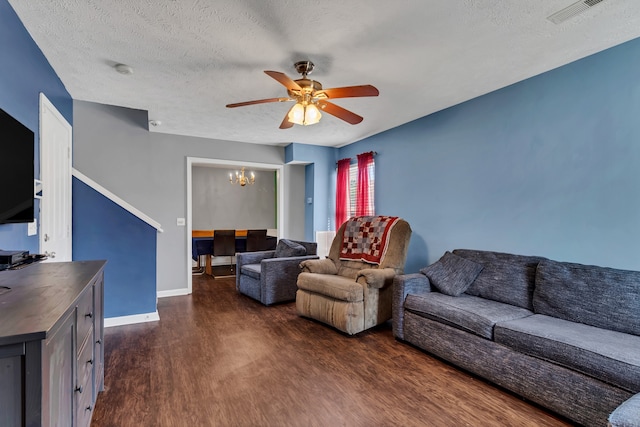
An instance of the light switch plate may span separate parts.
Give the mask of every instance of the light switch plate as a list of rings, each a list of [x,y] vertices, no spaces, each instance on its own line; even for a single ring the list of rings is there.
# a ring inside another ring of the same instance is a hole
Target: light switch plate
[[[37,219],[35,219],[33,220],[35,221],[28,223],[28,230],[27,234],[28,236],[32,236],[37,234]]]
[[[185,226],[186,222],[185,224],[185,218],[177,218],[177,226]]]

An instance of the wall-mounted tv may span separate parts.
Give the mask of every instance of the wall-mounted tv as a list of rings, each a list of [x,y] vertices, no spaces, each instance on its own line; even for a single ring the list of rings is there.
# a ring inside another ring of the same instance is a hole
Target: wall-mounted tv
[[[33,222],[34,216],[34,133],[20,122],[0,108],[0,223],[18,223]]]

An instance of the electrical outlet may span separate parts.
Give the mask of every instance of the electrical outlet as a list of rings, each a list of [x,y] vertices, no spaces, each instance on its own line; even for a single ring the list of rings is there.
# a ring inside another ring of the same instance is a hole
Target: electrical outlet
[[[28,230],[27,234],[28,236],[32,236],[37,234],[37,221],[35,218],[34,221],[29,223],[28,224]]]

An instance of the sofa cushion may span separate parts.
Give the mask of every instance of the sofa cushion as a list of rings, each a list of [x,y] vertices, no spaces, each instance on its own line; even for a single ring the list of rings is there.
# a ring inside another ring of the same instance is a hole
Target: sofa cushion
[[[496,323],[494,333],[495,341],[520,352],[564,366],[632,392],[640,392],[640,337],[538,314],[525,318]]]
[[[247,265],[242,265],[241,270],[241,274],[243,274],[258,280],[260,279],[261,271],[261,265],[259,264],[245,264]]]
[[[608,420],[610,427],[640,427],[640,393],[638,393],[621,404],[615,411],[611,413]]]
[[[337,275],[333,275],[303,272],[299,274],[297,282],[298,289],[304,290],[327,296],[334,299],[350,302],[361,302],[364,298],[363,287],[354,280]]]
[[[458,297],[450,296],[435,292],[416,295],[409,294],[405,301],[405,309],[420,315],[477,335],[489,339],[493,339],[493,327],[497,322],[525,317],[532,315],[531,311],[518,307],[490,300],[463,294]]]
[[[306,248],[302,245],[287,239],[280,239],[276,247],[275,254],[276,258],[290,257],[303,256],[307,254]]]
[[[457,255],[483,265],[483,269],[465,293],[533,310],[532,298],[533,294],[537,264],[545,258],[533,256],[527,256],[496,252],[464,249],[457,249],[452,252]]]
[[[458,256],[447,251],[438,261],[420,270],[424,274],[428,277],[431,283],[442,293],[453,296],[457,296],[461,294],[471,285],[483,268],[483,266],[470,260]]]
[[[640,335],[640,272],[545,260],[538,265],[536,276],[536,286],[533,300],[535,312],[541,314],[611,330]]]

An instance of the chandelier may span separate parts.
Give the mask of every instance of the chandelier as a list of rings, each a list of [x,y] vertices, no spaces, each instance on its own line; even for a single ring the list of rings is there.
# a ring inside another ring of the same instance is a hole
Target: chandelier
[[[248,184],[250,185],[255,183],[255,176],[252,171],[250,177],[245,176],[245,167],[242,167],[240,172],[235,171],[235,178],[231,172],[229,175],[229,180],[231,184],[240,184],[240,186],[245,186]]]

